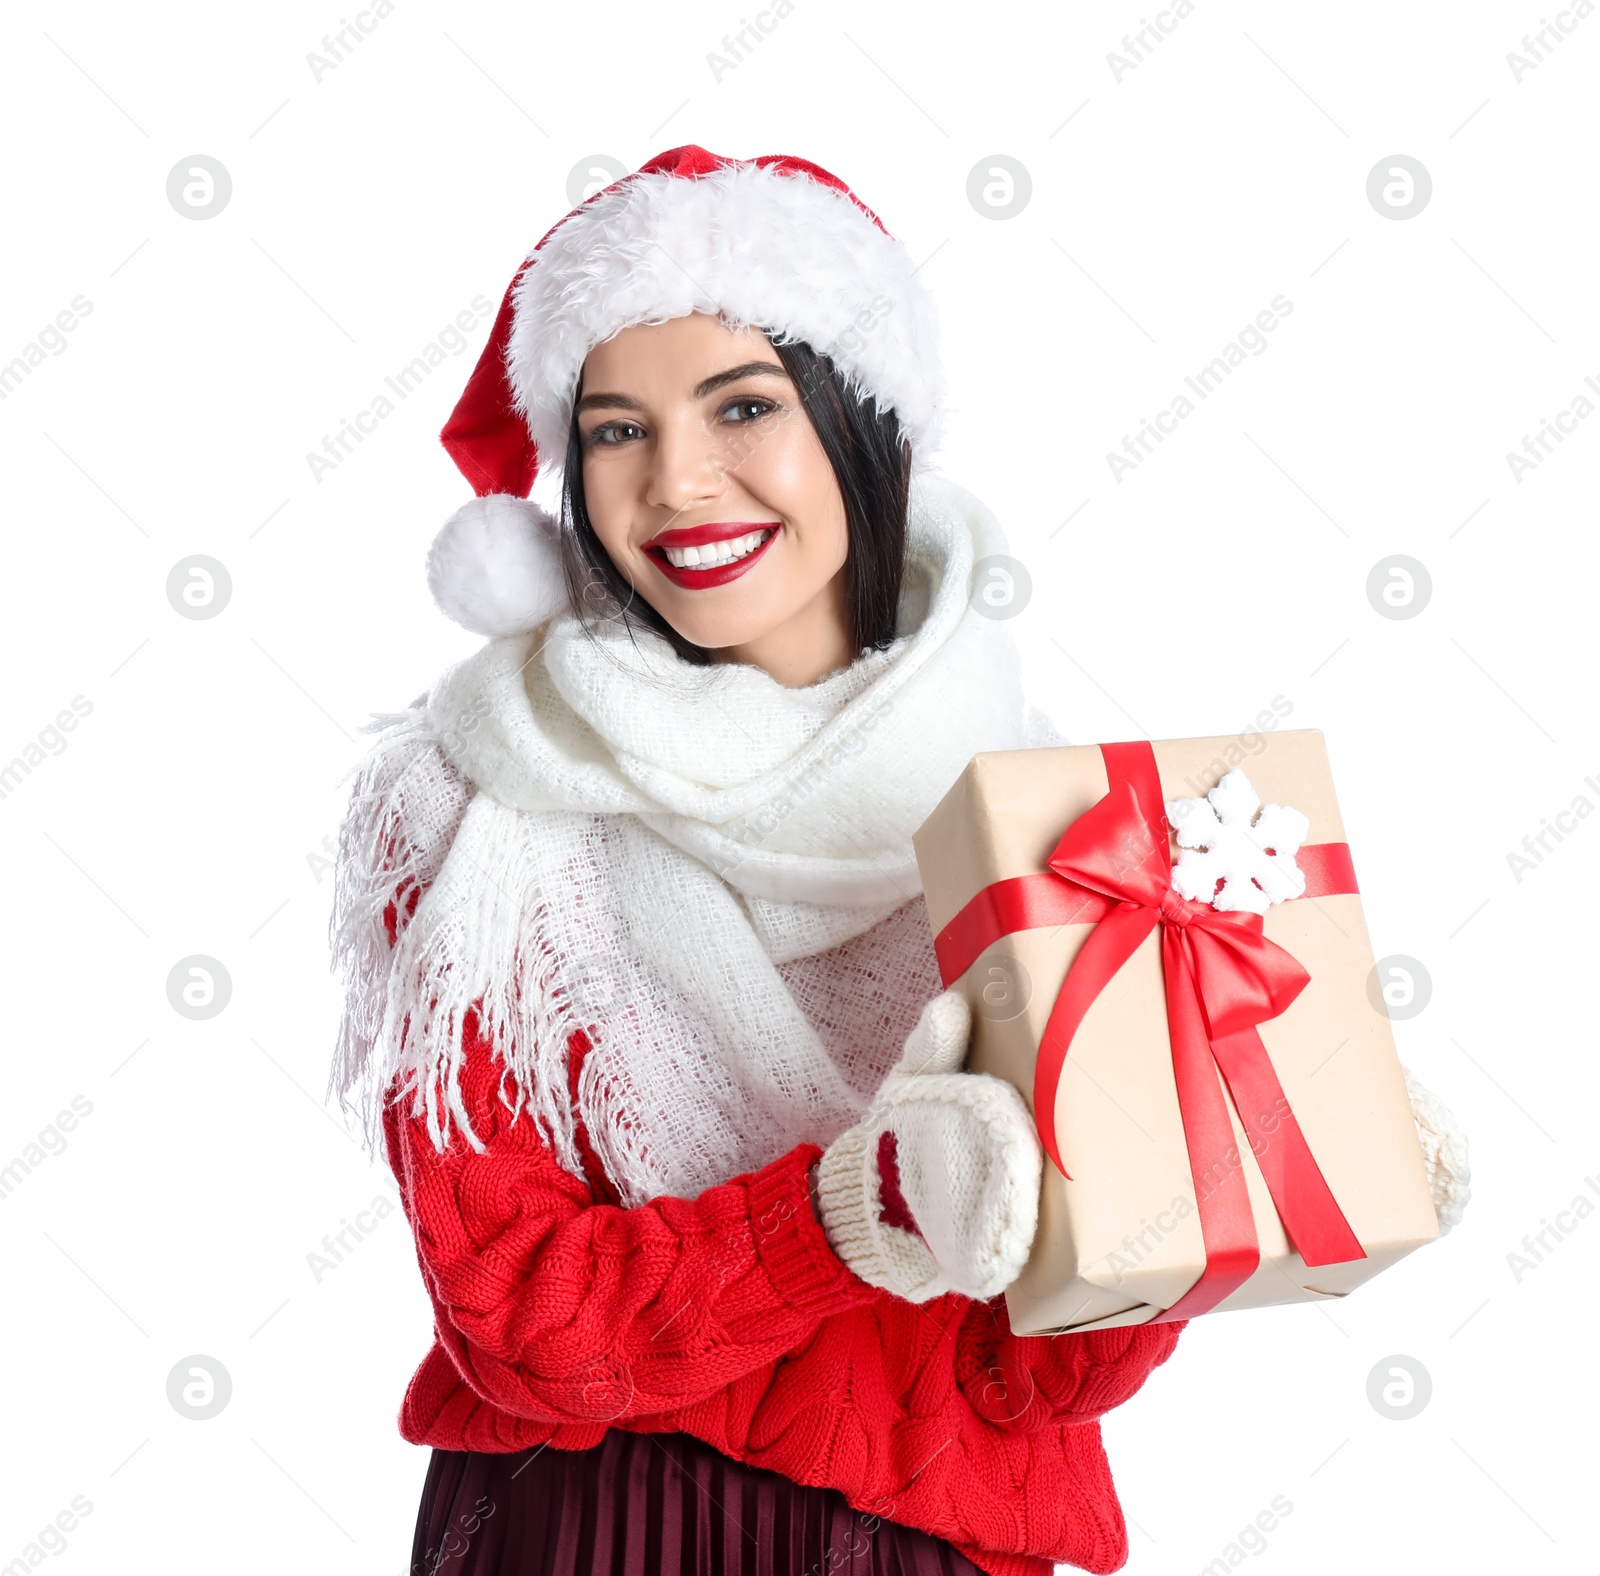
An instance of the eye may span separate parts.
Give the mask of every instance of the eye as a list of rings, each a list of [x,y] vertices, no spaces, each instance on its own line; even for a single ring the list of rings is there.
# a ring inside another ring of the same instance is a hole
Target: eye
[[[629,441],[624,432],[630,432],[634,435],[642,434],[643,429],[636,423],[624,419],[598,425],[590,431],[584,443],[589,446],[614,446],[619,443]]]
[[[732,420],[734,424],[748,424],[779,408],[775,402],[757,396],[744,396],[731,401],[723,409],[722,415]],[[747,411],[748,414],[734,414]]]

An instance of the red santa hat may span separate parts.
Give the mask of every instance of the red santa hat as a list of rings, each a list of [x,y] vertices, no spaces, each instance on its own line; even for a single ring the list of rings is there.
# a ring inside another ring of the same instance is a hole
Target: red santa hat
[[[478,496],[448,520],[428,553],[428,584],[445,614],[476,633],[505,636],[534,627],[566,603],[557,522],[526,498],[538,474],[561,469],[579,374],[590,350],[630,325],[670,320],[697,311],[719,315],[732,329],[765,328],[780,342],[803,340],[829,359],[847,386],[898,416],[919,469],[937,444],[943,410],[935,305],[906,249],[835,175],[805,160],[780,154],[735,161],[691,145],[666,151],[580,204],[548,231],[524,261],[506,292],[487,344],[440,439]]]

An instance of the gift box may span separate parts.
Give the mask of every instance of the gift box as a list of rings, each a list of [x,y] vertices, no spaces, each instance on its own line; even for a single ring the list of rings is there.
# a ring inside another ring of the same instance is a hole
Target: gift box
[[[1290,730],[1252,735],[1246,773],[1238,738],[1204,738],[978,754],[914,837],[942,977],[972,1003],[974,1032],[967,1068],[1009,1080],[1029,1103],[1045,1152],[1038,1230],[1029,1264],[1005,1295],[1013,1331],[1036,1335],[1190,1317],[1205,1312],[1340,1297],[1438,1234],[1424,1163],[1383,999],[1320,731]]]

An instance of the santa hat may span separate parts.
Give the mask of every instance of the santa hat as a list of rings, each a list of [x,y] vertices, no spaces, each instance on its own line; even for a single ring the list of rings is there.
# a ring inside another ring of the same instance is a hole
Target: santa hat
[[[581,203],[547,233],[523,262],[505,293],[488,342],[440,437],[477,496],[448,520],[428,554],[428,581],[436,602],[450,618],[479,634],[508,635],[532,628],[566,603],[557,521],[526,499],[538,474],[559,470],[565,458],[577,381],[588,352],[626,327],[703,312],[719,315],[732,329],[763,328],[781,342],[802,340],[830,361],[848,388],[897,414],[919,469],[936,445],[943,412],[936,309],[906,250],[841,180],[809,161],[779,154],[734,161],[691,145],[666,151]]]

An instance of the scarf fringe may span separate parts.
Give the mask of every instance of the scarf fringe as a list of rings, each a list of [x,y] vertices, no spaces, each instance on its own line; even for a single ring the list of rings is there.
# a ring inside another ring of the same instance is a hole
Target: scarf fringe
[[[340,833],[329,935],[333,969],[343,976],[344,1002],[327,1092],[359,1126],[365,1152],[378,1158],[384,1105],[407,1100],[439,1151],[449,1146],[451,1119],[473,1149],[486,1148],[462,1103],[459,1081],[471,1021],[503,1066],[499,1094],[513,1121],[526,1106],[564,1167],[583,1175],[567,1081],[573,1035],[581,1032],[597,1047],[598,1030],[573,1000],[571,964],[549,945],[553,915],[536,866],[535,821],[484,796],[451,765],[438,735],[428,722],[424,696],[400,713],[376,714],[364,730],[380,734],[360,764]],[[593,1055],[582,1070],[578,1104],[596,1152],[624,1196],[643,1200],[656,1185],[645,1150],[601,1057]],[[383,915],[392,902],[397,909],[397,939],[391,947]],[[406,911],[417,888],[423,892],[413,915]]]
[[[400,1083],[395,1098],[411,1095],[413,1116],[423,1116],[436,1149],[447,1147],[451,1117],[475,1151],[485,1148],[460,1098],[459,1083],[469,1017],[502,1066],[499,1097],[513,1118],[527,1105],[563,1166],[581,1176],[572,1111],[564,1095],[571,1037],[586,1027],[572,1010],[561,959],[540,938],[550,919],[546,897],[532,877],[531,820],[479,794],[468,807],[446,861],[397,946],[386,985],[381,1035]]]
[[[352,770],[355,780],[339,833],[329,937],[331,970],[342,977],[344,1001],[326,1095],[337,1100],[344,1115],[358,1119],[365,1151],[376,1159],[381,1136],[382,1055],[379,1050],[392,951],[383,917],[391,901],[396,905],[398,930],[405,930],[413,891],[435,879],[475,785],[450,773],[448,765],[429,748],[437,743],[426,721],[425,694],[401,712],[375,713],[362,730],[380,736]]]

